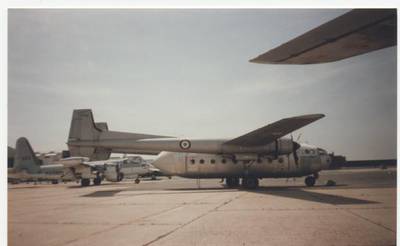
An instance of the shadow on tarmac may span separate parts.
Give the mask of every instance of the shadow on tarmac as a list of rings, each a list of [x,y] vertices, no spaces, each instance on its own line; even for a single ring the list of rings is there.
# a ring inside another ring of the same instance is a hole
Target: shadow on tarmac
[[[303,200],[315,202],[324,203],[335,205],[366,204],[376,204],[380,202],[366,200],[338,195],[328,194],[317,192],[312,191],[308,188],[300,186],[286,186],[284,187],[260,187],[255,190],[233,189],[228,189],[223,187],[205,188],[174,188],[161,190],[164,192],[158,192],[154,190],[155,192],[142,193],[138,194],[126,194],[126,196],[133,196],[152,195],[159,194],[164,195],[173,194],[196,193],[210,193],[231,192],[235,192],[239,191],[255,193],[282,197]],[[111,197],[123,191],[128,191],[131,189],[115,189],[113,190],[107,190],[97,191],[81,196],[84,197]],[[328,187],[320,186],[315,188],[330,188]]]
[[[314,202],[325,203],[335,205],[340,205],[361,204],[376,204],[380,202],[366,200],[355,198],[348,197],[337,195],[327,194],[305,190],[301,187],[260,187],[259,189],[249,191],[254,193],[270,195],[283,197],[296,199],[310,201]]]

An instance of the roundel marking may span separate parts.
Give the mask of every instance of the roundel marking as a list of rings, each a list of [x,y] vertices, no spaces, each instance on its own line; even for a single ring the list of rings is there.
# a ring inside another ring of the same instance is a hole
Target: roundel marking
[[[179,144],[182,149],[189,149],[191,146],[191,144],[189,140],[181,140]]]

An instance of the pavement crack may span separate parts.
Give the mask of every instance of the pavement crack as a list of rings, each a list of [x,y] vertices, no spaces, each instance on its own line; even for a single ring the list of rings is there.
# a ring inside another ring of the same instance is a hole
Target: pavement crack
[[[364,220],[371,223],[381,227],[385,229],[394,233],[396,233],[396,231],[392,230],[392,229],[385,226],[381,224],[371,220],[365,217],[351,211],[347,209],[345,209],[346,212],[351,214]]]
[[[212,212],[216,211],[220,208],[243,196],[243,195],[247,193],[243,193],[238,195],[233,198],[232,198],[227,201],[225,201],[212,209],[208,211],[181,225],[166,233],[161,235],[147,243],[143,244],[143,246],[147,246],[152,244],[170,235],[175,232],[192,223],[207,215]]]

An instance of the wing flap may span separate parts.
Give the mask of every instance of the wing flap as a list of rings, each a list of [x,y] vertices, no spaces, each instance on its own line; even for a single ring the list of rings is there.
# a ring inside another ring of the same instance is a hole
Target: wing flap
[[[283,136],[315,121],[324,117],[326,115],[320,114],[312,114],[306,115],[282,119],[278,121],[268,125],[255,130],[251,132],[236,138],[228,141],[223,144],[228,145],[253,146],[258,146],[268,144]]]
[[[251,60],[249,62],[271,64],[310,64],[331,62],[396,45],[397,41],[397,16],[396,9],[355,9],[326,23],[271,50]]]

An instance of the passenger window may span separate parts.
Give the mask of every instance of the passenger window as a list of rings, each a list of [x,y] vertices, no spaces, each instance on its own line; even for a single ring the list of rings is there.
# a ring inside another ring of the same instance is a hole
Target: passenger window
[[[190,160],[191,164],[195,164],[195,161],[196,160],[192,159]]]
[[[215,160],[213,159],[211,159],[210,162],[211,164],[215,164]]]
[[[200,159],[199,163],[202,164],[204,164],[204,160],[202,159]]]
[[[226,159],[222,159],[221,161],[224,165],[226,163]]]

